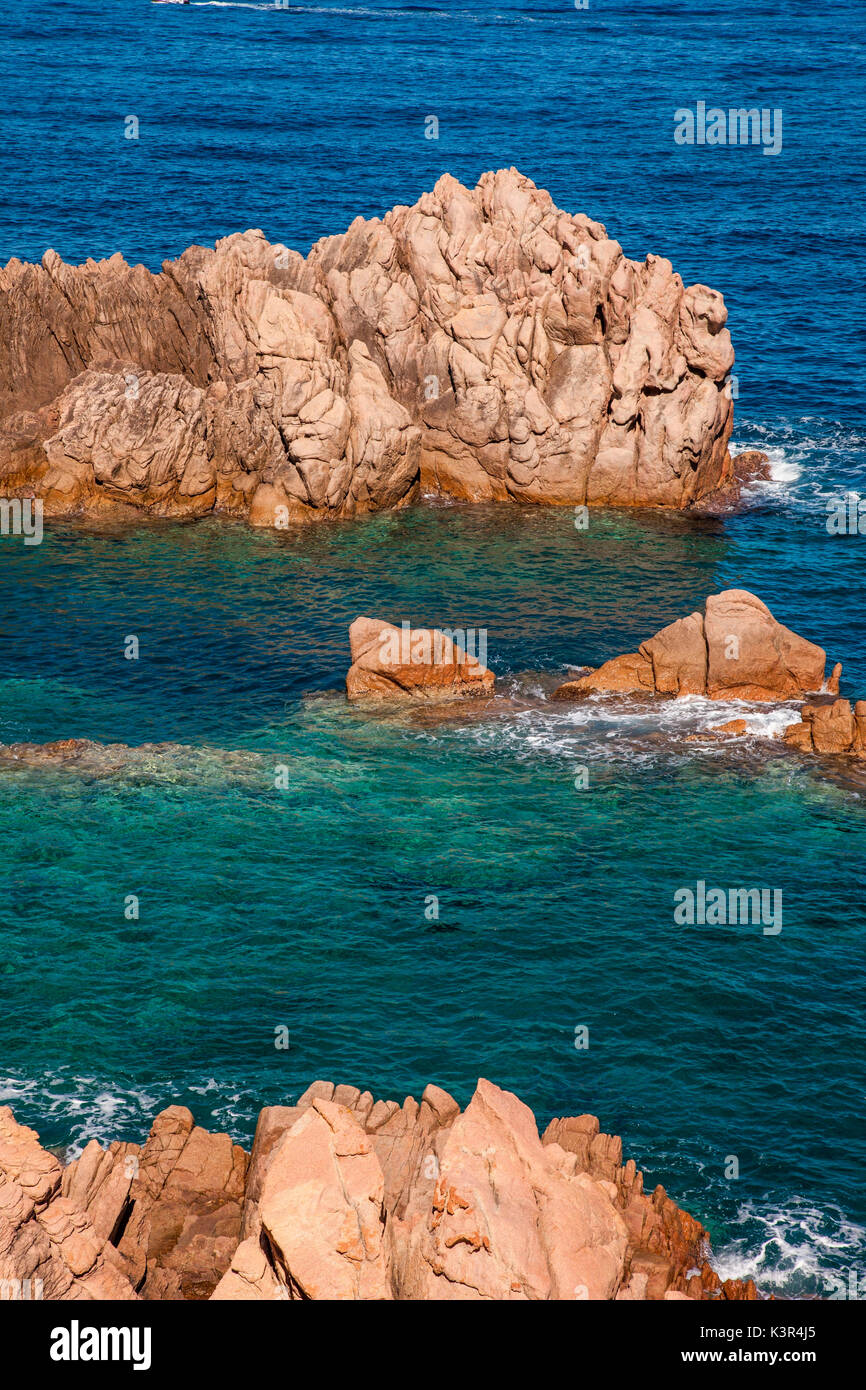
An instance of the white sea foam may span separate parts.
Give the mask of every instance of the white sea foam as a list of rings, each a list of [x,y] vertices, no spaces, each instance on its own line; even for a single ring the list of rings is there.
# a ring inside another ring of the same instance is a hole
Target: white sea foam
[[[787,484],[795,482],[802,476],[803,469],[801,464],[786,455],[784,449],[772,449],[768,454],[769,464],[772,481],[777,484]]]
[[[108,1082],[104,1076],[74,1073],[70,1068],[62,1067],[35,1080],[13,1075],[0,1075],[0,1104],[9,1104],[18,1119],[24,1107],[30,1122],[40,1131],[56,1126],[67,1133],[66,1161],[73,1161],[93,1138],[103,1146],[120,1137],[144,1139],[156,1114],[167,1105],[182,1103],[187,1093],[207,1097],[202,1120],[211,1130],[223,1130],[248,1143],[262,1102],[258,1091],[231,1078],[219,1081],[215,1078],[169,1077],[157,1087]]]
[[[10,1104],[14,1112],[23,1105],[38,1111],[37,1130],[56,1121],[71,1135],[66,1149],[68,1162],[78,1156],[92,1138],[106,1146],[122,1132],[133,1130],[146,1133],[158,1106],[156,1098],[146,1088],[107,1086],[103,1079],[88,1075],[77,1075],[62,1067],[58,1072],[46,1074],[38,1082],[14,1076],[0,1076],[0,1103]]]
[[[0,1077],[0,1103],[10,1105],[14,1108],[16,1103],[27,1100],[36,1093],[36,1081],[10,1077]]]
[[[848,1278],[852,1270],[858,1278],[866,1275],[866,1229],[848,1220],[838,1207],[822,1209],[802,1198],[796,1198],[782,1206],[760,1206],[751,1201],[741,1207],[735,1224],[743,1230],[713,1252],[712,1263],[721,1278],[753,1278],[762,1290],[796,1296],[849,1297],[856,1282]]]
[[[699,756],[725,757],[733,747],[750,747],[766,756],[781,739],[789,726],[799,721],[799,707],[794,704],[760,704],[739,700],[713,700],[700,696],[640,701],[625,696],[595,695],[570,705],[540,698],[540,680],[531,673],[511,679],[512,697],[532,701],[523,708],[493,709],[487,718],[422,734],[423,738],[455,737],[517,759],[544,758],[580,762],[588,758],[639,765],[673,759],[680,762]],[[746,732],[727,739],[714,737],[717,727],[737,718],[746,722]]]
[[[743,719],[747,726],[745,734],[738,737],[747,738],[781,740],[787,728],[800,721],[799,705],[777,704],[755,706],[754,702],[735,700],[722,701],[694,695],[666,702],[660,707],[659,720],[661,727],[676,727],[681,723],[696,724],[693,731],[697,734],[714,732],[720,725],[736,719]]]
[[[732,455],[758,448],[768,456],[770,479],[754,479],[745,489],[745,496],[759,502],[765,500],[812,513],[826,510],[827,504],[851,488],[866,492],[866,472],[863,455],[866,437],[842,422],[815,417],[802,417],[798,420],[768,425],[746,421],[742,423],[743,433],[730,446]]]
[[[761,442],[760,449],[767,455],[770,478],[754,478],[744,486],[744,496],[757,498],[772,497],[778,500],[797,498],[796,486],[802,479],[806,455],[805,449],[798,449],[768,442]],[[752,444],[731,442],[730,451],[734,456],[756,446]]]

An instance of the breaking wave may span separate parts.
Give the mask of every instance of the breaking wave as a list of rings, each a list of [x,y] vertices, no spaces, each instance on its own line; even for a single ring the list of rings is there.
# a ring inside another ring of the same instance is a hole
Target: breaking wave
[[[792,421],[762,422],[737,422],[737,436],[731,443],[732,455],[758,448],[768,456],[771,479],[756,480],[749,485],[746,496],[757,502],[765,501],[796,511],[816,512],[826,511],[828,503],[836,501],[850,490],[866,493],[866,435],[839,421],[807,416]]]
[[[866,1229],[848,1220],[840,1208],[832,1206],[819,1207],[799,1196],[785,1205],[758,1205],[751,1200],[740,1207],[730,1239],[714,1252],[713,1264],[721,1278],[753,1279],[763,1292],[791,1298],[866,1298],[866,1283],[861,1287],[860,1275],[866,1265]]]
[[[544,677],[529,675],[513,676],[508,683],[514,702],[489,718],[463,723],[448,733],[491,751],[498,751],[518,759],[546,757],[558,760],[596,759],[607,762],[639,763],[673,759],[679,763],[700,754],[721,757],[746,750],[765,758],[779,744],[787,728],[800,720],[798,703],[761,705],[739,700],[712,700],[697,694],[668,700],[642,700],[622,696],[592,695],[575,704],[554,703],[543,693]],[[746,731],[730,738],[720,737],[716,731],[731,720],[745,720]]]

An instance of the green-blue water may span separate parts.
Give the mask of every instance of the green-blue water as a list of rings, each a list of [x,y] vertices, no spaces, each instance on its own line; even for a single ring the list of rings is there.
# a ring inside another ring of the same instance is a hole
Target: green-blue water
[[[569,663],[592,662],[633,644],[716,589],[741,582],[763,594],[781,617],[845,657],[853,644],[811,607],[787,558],[809,541],[815,549],[811,586],[829,569],[854,580],[855,548],[826,535],[814,509],[777,495],[734,523],[600,511],[578,532],[569,509],[429,506],[366,521],[267,535],[217,521],[116,531],[53,527],[40,548],[4,542],[4,676],[0,689],[0,738],[172,741],[184,746],[107,778],[20,768],[0,772],[3,1097],[50,1142],[139,1135],[159,1105],[185,1101],[201,1121],[249,1141],[260,1104],[290,1099],[320,1075],[400,1098],[434,1079],[466,1103],[479,1073],[519,1092],[544,1123],[554,1113],[596,1112],[646,1170],[711,1226],[723,1272],[755,1270],[769,1287],[821,1292],[820,1273],[851,1266],[862,1241],[863,875],[866,805],[856,781],[833,779],[757,735],[738,751],[683,738],[739,711],[692,700],[637,714],[620,705],[576,709],[545,698]],[[360,612],[419,623],[482,626],[507,700],[457,716],[359,713],[343,699],[348,623]],[[759,925],[675,927],[673,891],[696,882],[783,890],[783,932],[765,937]],[[792,715],[754,714],[759,736]],[[139,661],[123,658],[128,635],[139,637]],[[740,1180],[724,1179],[728,1155],[739,1157]],[[290,1029],[288,1052],[273,1046],[278,1025]],[[139,919],[125,918],[127,894],[139,897]],[[577,1026],[589,1027],[589,1050],[575,1049]],[[574,788],[579,767],[589,768],[589,787]]]

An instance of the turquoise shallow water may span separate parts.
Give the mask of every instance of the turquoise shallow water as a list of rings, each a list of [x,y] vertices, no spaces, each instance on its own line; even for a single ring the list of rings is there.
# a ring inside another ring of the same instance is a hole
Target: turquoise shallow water
[[[2,741],[73,736],[182,745],[107,778],[24,768],[0,773],[0,836],[4,845],[0,1094],[51,1143],[139,1136],[158,1106],[181,1100],[203,1121],[249,1141],[260,1104],[290,1099],[320,1075],[400,1098],[434,1079],[466,1103],[479,1073],[515,1090],[539,1116],[593,1110],[644,1168],[710,1225],[723,1273],[754,1272],[781,1292],[822,1292],[822,1277],[862,1259],[863,905],[866,804],[860,784],[785,754],[773,738],[792,711],[754,713],[754,735],[738,751],[684,739],[739,711],[690,700],[639,711],[617,702],[574,709],[546,699],[569,663],[593,662],[633,644],[716,589],[740,582],[762,594],[782,618],[851,662],[853,688],[866,688],[844,596],[859,580],[857,543],[825,535],[814,464],[807,484],[770,485],[745,517],[725,524],[656,514],[593,513],[588,532],[575,531],[570,510],[429,505],[363,522],[266,535],[221,522],[143,525],[129,531],[55,526],[39,548],[4,541]],[[505,699],[452,716],[362,713],[348,707],[339,688],[348,662],[347,625],[360,611],[416,623],[483,626]],[[766,937],[759,926],[675,926],[673,892],[702,878],[711,885],[775,887],[783,892],[783,932]],[[834,577],[834,603],[815,606],[815,593]],[[140,660],[123,659],[126,635],[139,636]],[[125,920],[126,895],[140,897],[139,920]],[[289,1051],[274,1049],[277,1026],[289,1027]],[[728,1155],[739,1157],[740,1179],[724,1179]],[[574,1048],[577,1026],[589,1027],[589,1050]],[[801,575],[795,557],[808,545],[811,570]],[[288,768],[287,788],[274,787],[277,766]],[[590,786],[573,786],[582,765]]]

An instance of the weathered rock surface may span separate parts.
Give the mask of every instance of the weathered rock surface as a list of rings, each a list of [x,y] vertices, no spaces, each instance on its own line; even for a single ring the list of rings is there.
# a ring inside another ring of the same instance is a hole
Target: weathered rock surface
[[[800,751],[825,755],[845,755],[866,758],[866,701],[857,701],[853,707],[848,700],[838,699],[831,703],[805,704],[801,710],[801,722],[790,726],[785,732],[784,741],[791,747]]]
[[[317,1098],[290,1130],[273,1154],[260,1199],[261,1230],[278,1278],[293,1298],[382,1300],[392,1298],[385,1234],[384,1176],[369,1136],[345,1106]]]
[[[60,1161],[41,1147],[37,1132],[17,1123],[8,1106],[0,1107],[0,1300],[132,1300],[137,1295],[123,1268],[123,1262],[98,1223],[91,1222],[86,1210],[66,1193]]]
[[[112,1253],[133,1287],[145,1299],[208,1299],[228,1267],[240,1239],[247,1161],[247,1155],[224,1134],[211,1134],[195,1125],[190,1111],[174,1105],[158,1115],[144,1146],[113,1144],[105,1151],[94,1140],[63,1174],[63,1189],[111,1244]]]
[[[707,598],[704,614],[696,612],[669,625],[640,645],[638,652],[615,657],[580,679],[563,684],[554,693],[554,698],[567,699],[595,692],[607,692],[684,695],[699,694],[714,699],[784,701],[823,690],[838,694],[841,664],[835,666],[830,677],[825,680],[826,654],[823,649],[781,625],[758,597],[744,590],[727,590]]]
[[[159,1114],[141,1151],[138,1169],[130,1189],[131,1210],[118,1246],[130,1276],[144,1298],[204,1299],[210,1296],[228,1266],[239,1241],[248,1155],[225,1134],[211,1134],[195,1125],[187,1108],[174,1106]]]
[[[457,634],[442,630],[399,628],[380,620],[359,617],[351,625],[349,634],[352,663],[346,677],[347,694],[350,700],[372,699],[376,700],[437,699],[491,695],[496,677],[468,650],[474,643],[474,632],[468,642],[466,633]]]
[[[727,449],[734,407],[724,386],[734,359],[722,296],[703,285],[686,286],[662,256],[631,262],[598,222],[561,212],[532,182],[511,169],[484,174],[473,191],[446,174],[412,207],[395,207],[384,218],[356,219],[345,233],[319,241],[305,258],[253,231],[231,235],[209,249],[193,246],[155,275],[119,256],[69,267],[48,250],[38,266],[12,259],[0,272],[0,493],[41,496],[49,515],[91,513],[128,506],[162,516],[197,516],[214,510],[269,527],[406,505],[424,490],[469,499],[686,507],[737,484]]]
[[[628,1241],[626,1226],[612,1199],[612,1193],[580,1171],[575,1157],[556,1145],[542,1145],[532,1114],[517,1098],[482,1080],[466,1112],[457,1118],[437,1146],[438,1171],[431,1199],[411,1205],[404,1221],[409,1245],[402,1258],[401,1296],[426,1299],[612,1299],[621,1284]]]
[[[65,1170],[6,1109],[0,1110],[0,1279],[4,1297],[285,1300],[324,1299],[570,1300],[755,1299],[752,1281],[722,1283],[707,1261],[707,1232],[659,1188],[647,1195],[633,1159],[623,1164],[621,1140],[601,1132],[593,1115],[553,1119],[540,1139],[532,1112],[515,1097],[482,1079],[465,1112],[440,1088],[428,1085],[420,1100],[380,1101],[354,1087],[317,1081],[294,1104],[262,1110],[250,1159],[226,1137],[197,1129],[188,1110],[174,1105],[158,1115],[145,1144],[91,1144]],[[19,1291],[27,1279],[44,1281],[35,1294]]]
[[[78,1158],[67,1165],[62,1174],[62,1193],[87,1214],[96,1232],[103,1240],[115,1245],[123,1234],[132,1206],[130,1191],[133,1179],[138,1172],[141,1150],[138,1144],[114,1142],[106,1150],[95,1140],[91,1140]]]

